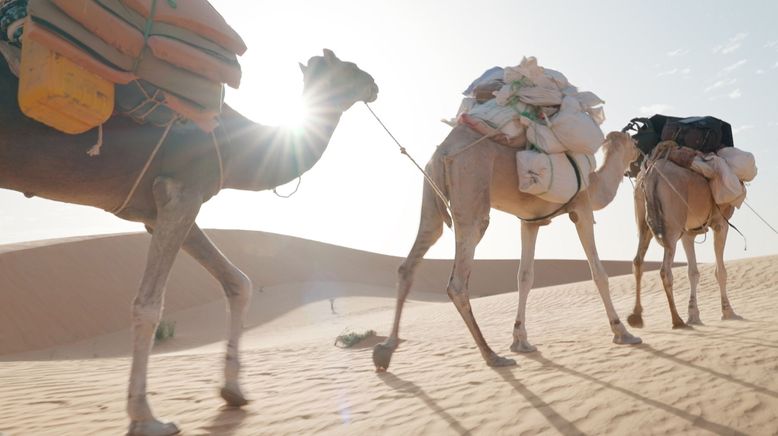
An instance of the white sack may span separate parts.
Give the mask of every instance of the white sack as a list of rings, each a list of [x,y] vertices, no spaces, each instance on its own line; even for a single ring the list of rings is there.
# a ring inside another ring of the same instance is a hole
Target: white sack
[[[743,184],[738,178],[724,159],[711,154],[709,158],[709,162],[714,169],[715,173],[714,177],[709,180],[710,187],[713,195],[714,201],[718,204],[734,204],[738,208],[744,199],[745,189]]]
[[[524,134],[524,128],[518,120],[519,115],[517,111],[529,111],[528,107],[521,103],[517,103],[515,107],[509,106],[502,106],[496,103],[495,98],[480,104],[474,104],[470,106],[466,113],[471,116],[485,121],[491,126],[500,130],[509,138],[514,138],[520,135]]]
[[[733,147],[724,147],[717,152],[718,156],[725,160],[739,180],[744,181],[751,181],[757,176],[757,169],[754,156],[752,153]]]
[[[574,170],[567,157],[564,153],[546,154],[530,150],[523,150],[516,153],[519,188],[520,191],[537,196],[547,201],[557,203],[567,203],[578,191],[578,184]],[[580,190],[587,189],[589,182],[589,174],[594,171],[596,164],[594,156],[590,154],[570,154],[577,164],[580,171],[581,183]]]
[[[553,117],[551,128],[559,140],[568,150],[578,153],[594,153],[601,145],[604,140],[604,134],[600,128],[589,115],[588,113],[584,112],[581,104],[575,97],[567,96],[563,100],[559,113]]]

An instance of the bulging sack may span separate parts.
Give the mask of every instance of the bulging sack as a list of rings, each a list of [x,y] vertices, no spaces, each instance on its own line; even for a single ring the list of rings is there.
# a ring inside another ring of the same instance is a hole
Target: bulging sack
[[[720,149],[716,154],[723,159],[724,159],[734,174],[742,181],[751,181],[757,176],[757,169],[754,156],[752,153],[733,147],[727,147]]]
[[[579,191],[587,188],[589,184],[589,175],[594,171],[596,164],[593,154],[575,153],[570,153],[570,158],[564,153],[546,154],[531,150],[523,150],[516,153],[519,190],[523,192],[537,196],[547,201],[557,203],[566,203]],[[577,176],[570,159],[574,161],[579,171]]]

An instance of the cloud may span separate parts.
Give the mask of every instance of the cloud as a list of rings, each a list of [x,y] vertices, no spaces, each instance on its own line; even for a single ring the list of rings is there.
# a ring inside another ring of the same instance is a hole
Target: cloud
[[[671,57],[682,56],[683,56],[689,53],[689,50],[680,48],[674,50],[673,51],[667,52],[667,56]]]
[[[673,68],[673,69],[668,70],[657,74],[658,77],[674,75],[678,72],[678,69],[677,68]]]
[[[736,99],[741,97],[742,95],[742,94],[739,88],[736,88],[736,89],[729,93],[728,96],[731,99]]]
[[[757,69],[754,74],[761,75],[765,74],[765,70],[761,69]]]
[[[724,75],[728,74],[742,66],[747,63],[747,59],[742,59],[728,66],[723,68],[719,74],[720,75]]]
[[[736,135],[744,131],[749,130],[754,128],[755,126],[750,124],[746,124],[735,128],[732,131],[733,135]]]
[[[681,69],[677,68],[674,68],[664,71],[658,73],[657,76],[658,77],[668,76],[672,76],[677,74],[682,76],[687,77],[689,76],[691,72],[691,68],[690,67],[686,67]]]
[[[728,78],[730,79],[722,79],[717,81],[711,85],[705,88],[704,91],[706,93],[719,88],[726,86],[731,85],[737,82],[737,79],[733,78]]]
[[[774,48],[778,49],[778,40],[768,41],[764,46],[764,48],[771,48],[776,47]]]
[[[771,69],[775,69],[778,68],[778,61],[776,61],[771,68]]]
[[[744,41],[749,34],[741,32],[737,34],[731,38],[725,43],[717,46],[713,48],[713,53],[728,54],[734,52],[742,46],[743,39]]]
[[[671,111],[674,109],[672,105],[660,103],[655,103],[657,104],[653,104],[646,106],[641,106],[639,111],[643,114],[648,115],[653,115],[659,113],[666,113]]]

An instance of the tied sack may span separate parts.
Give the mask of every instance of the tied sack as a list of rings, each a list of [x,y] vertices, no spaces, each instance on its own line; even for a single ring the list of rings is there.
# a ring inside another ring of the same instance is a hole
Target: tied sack
[[[587,188],[589,184],[589,176],[595,169],[596,161],[593,155],[581,153],[561,153],[547,154],[531,150],[518,151],[516,157],[520,191],[537,196],[547,201],[555,203],[566,203],[578,192]],[[574,161],[579,171],[577,176],[570,159]]]
[[[723,159],[724,159],[732,171],[741,181],[750,182],[757,176],[757,169],[754,156],[752,153],[733,147],[726,147],[719,150],[716,154]]]
[[[563,98],[559,112],[550,119],[549,126],[534,122],[526,117],[521,117],[522,123],[526,128],[528,141],[544,152],[553,154],[568,151],[587,154],[595,153],[604,140],[604,134],[595,121],[584,109],[579,99],[572,96],[567,96]]]

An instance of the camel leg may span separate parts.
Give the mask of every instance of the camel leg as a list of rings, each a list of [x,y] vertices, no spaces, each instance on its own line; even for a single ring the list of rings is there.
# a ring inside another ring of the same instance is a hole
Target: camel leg
[[[689,234],[684,234],[682,237],[682,242],[688,264],[688,274],[690,285],[690,296],[688,308],[688,315],[687,324],[694,325],[701,325],[703,324],[700,318],[697,299],[697,286],[699,282],[700,274],[697,266],[695,249],[694,244],[694,236]]]
[[[454,264],[447,290],[449,296],[459,312],[475,341],[487,365],[494,367],[516,365],[514,360],[498,356],[487,344],[474,317],[470,303],[468,286],[474,255],[475,248],[487,228],[489,219],[488,210],[481,218],[463,223],[455,220],[456,250]]]
[[[407,257],[398,269],[397,296],[395,314],[391,332],[388,338],[382,343],[375,345],[373,352],[373,361],[378,372],[388,369],[392,356],[399,343],[399,326],[403,307],[412,285],[415,271],[421,260],[428,250],[442,235],[443,227],[443,217],[437,209],[435,194],[425,182],[419,228],[415,242]]]
[[[636,294],[635,304],[632,313],[628,317],[628,322],[632,327],[643,328],[641,297],[642,287],[642,281],[644,258],[652,238],[652,234],[645,220],[645,210],[640,214],[636,213],[638,224],[638,246],[636,255],[633,261],[633,273],[635,278]]]
[[[593,228],[594,222],[593,213],[590,206],[576,210],[578,217],[575,223],[577,232],[588,260],[593,280],[598,290],[603,301],[610,325],[614,335],[613,342],[617,344],[639,344],[643,341],[638,337],[631,335],[620,320],[612,302],[609,290],[609,283],[607,274],[599,258],[596,247]]]
[[[239,379],[240,366],[239,355],[239,342],[242,334],[245,315],[251,298],[252,286],[249,278],[227,259],[224,255],[195,223],[183,244],[183,249],[202,265],[221,284],[227,299],[229,311],[228,338],[224,372],[225,380],[224,386],[221,390],[221,397],[231,406],[237,407],[248,404],[240,388]]]
[[[519,301],[516,319],[513,330],[513,342],[510,348],[512,352],[532,352],[538,349],[527,341],[526,321],[526,304],[529,293],[533,285],[534,277],[534,258],[536,241],[540,225],[521,221],[521,237],[522,251],[517,278],[519,294]]]
[[[171,423],[162,423],[154,418],[146,397],[146,391],[148,360],[152,345],[155,331],[161,316],[166,283],[175,258],[195,219],[202,202],[202,197],[197,193],[187,191],[180,182],[166,178],[157,178],[153,186],[153,193],[157,209],[157,218],[153,225],[154,231],[152,235],[145,271],[138,293],[133,302],[132,323],[134,339],[133,354],[129,386],[127,409],[130,420],[128,435],[169,435],[178,433],[177,427]]]
[[[687,327],[678,313],[675,305],[673,291],[673,279],[672,266],[676,249],[678,236],[674,235],[666,234],[665,239],[664,256],[662,265],[660,269],[660,275],[666,295],[671,314],[673,327],[674,329]]]
[[[719,285],[721,296],[722,316],[721,320],[742,320],[743,318],[736,314],[729,301],[726,290],[727,274],[723,258],[723,254],[726,242],[728,231],[728,224],[719,224],[714,227],[714,249],[716,260],[716,264],[715,275]]]

